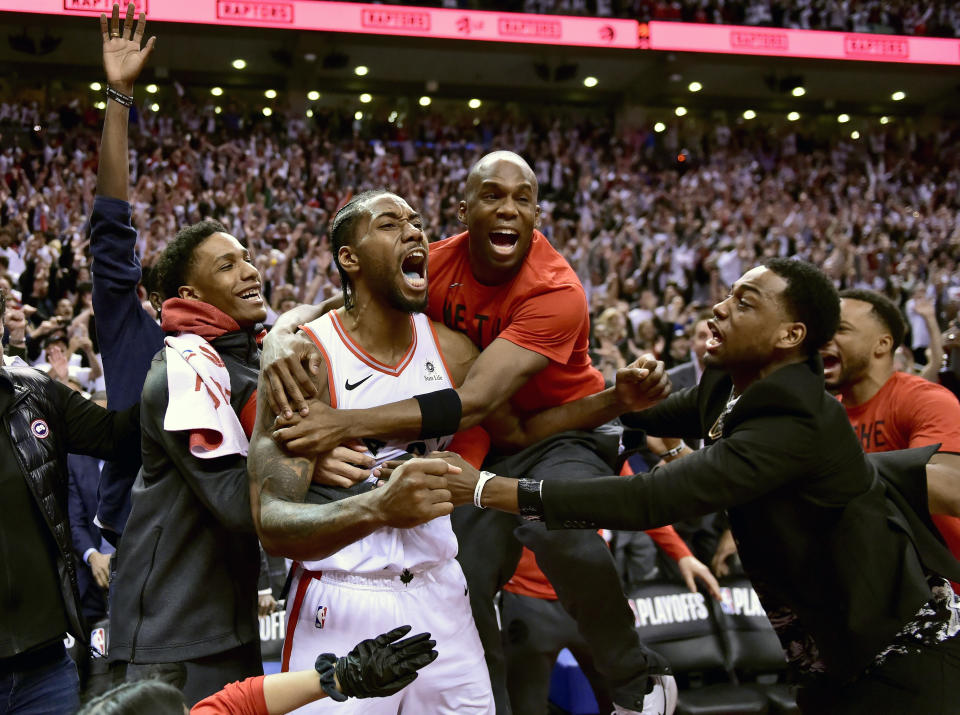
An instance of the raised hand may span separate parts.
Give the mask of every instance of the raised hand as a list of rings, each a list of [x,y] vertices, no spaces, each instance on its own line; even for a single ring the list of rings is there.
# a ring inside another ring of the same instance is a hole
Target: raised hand
[[[335,667],[336,679],[340,691],[345,695],[360,698],[391,696],[417,678],[417,671],[434,661],[438,655],[434,647],[436,643],[426,632],[401,640],[412,628],[406,624],[376,638],[362,641],[346,656],[338,659]]]
[[[109,21],[104,13],[100,17],[100,26],[103,44],[103,62],[108,84],[114,89],[129,96],[132,92],[134,82],[141,72],[155,45],[156,37],[150,37],[145,46],[141,47],[142,38],[145,30],[146,20],[145,14],[141,13],[134,29],[133,21],[135,5],[130,2],[127,6],[124,28],[121,32],[118,3],[113,5],[112,17]]]

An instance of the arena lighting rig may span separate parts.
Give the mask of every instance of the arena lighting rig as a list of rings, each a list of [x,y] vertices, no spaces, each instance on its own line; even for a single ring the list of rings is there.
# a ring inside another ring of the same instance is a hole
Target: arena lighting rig
[[[136,0],[137,11],[146,11],[151,21],[277,28],[283,29],[568,46],[584,46],[631,50],[638,49],[917,64],[960,65],[960,40],[907,36],[653,21],[646,23],[625,19],[526,14],[311,0]],[[88,16],[111,12],[113,0],[0,0],[0,11],[71,16]]]

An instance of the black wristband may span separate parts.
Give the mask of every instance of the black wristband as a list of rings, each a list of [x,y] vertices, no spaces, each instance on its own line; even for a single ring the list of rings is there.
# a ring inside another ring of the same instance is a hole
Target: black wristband
[[[132,96],[125,95],[109,86],[106,86],[105,93],[108,98],[128,108],[134,104],[134,100]]]
[[[518,482],[518,490],[517,495],[519,511],[521,516],[528,520],[543,521],[544,512],[541,494],[542,481],[531,479],[520,479]]]
[[[462,403],[455,389],[447,388],[437,391],[415,395],[421,411],[421,426],[420,439],[430,439],[454,434],[458,431],[462,413]]]
[[[335,701],[340,702],[346,701],[348,697],[337,688],[334,675],[338,658],[333,654],[329,653],[325,653],[318,656],[315,662],[315,669],[318,673],[320,677],[320,684],[326,694]]]

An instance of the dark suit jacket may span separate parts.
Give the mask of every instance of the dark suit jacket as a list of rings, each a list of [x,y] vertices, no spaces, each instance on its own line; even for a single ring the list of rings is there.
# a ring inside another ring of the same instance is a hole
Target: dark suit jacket
[[[812,638],[828,677],[840,682],[861,673],[931,596],[924,568],[955,580],[958,565],[935,540],[922,539],[922,559],[910,524],[916,524],[886,495],[888,489],[862,451],[841,404],[825,392],[819,358],[808,361],[784,367],[747,388],[725,420],[722,440],[648,474],[573,482],[546,482],[541,490],[548,527],[643,529],[669,524],[685,517],[727,509],[743,565],[773,620],[796,616],[788,636],[784,627],[778,632],[789,655],[797,640],[798,626],[803,638]],[[730,397],[732,382],[723,372],[707,369],[698,386],[674,394],[651,410],[624,417],[626,423],[654,434],[707,434]],[[913,471],[923,490],[923,463],[929,451],[920,451],[896,466]],[[908,502],[923,509],[922,497],[916,497]]]
[[[85,455],[69,454],[67,459],[69,480],[68,485],[68,510],[72,539],[78,562],[77,575],[82,610],[89,623],[102,618],[106,612],[106,604],[105,593],[96,583],[89,565],[83,561],[83,555],[90,548],[100,550],[101,542],[101,530],[92,523],[98,508],[98,490],[100,479],[99,459]]]

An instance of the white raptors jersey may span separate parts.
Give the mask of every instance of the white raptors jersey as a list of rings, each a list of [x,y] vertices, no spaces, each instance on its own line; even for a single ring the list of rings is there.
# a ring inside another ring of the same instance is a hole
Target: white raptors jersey
[[[413,337],[409,349],[395,366],[385,365],[368,354],[350,337],[334,310],[301,327],[322,352],[327,367],[331,406],[340,409],[359,409],[375,407],[410,398],[418,394],[454,387],[446,368],[431,321],[425,314],[413,314],[409,317]],[[395,572],[438,564],[457,556],[457,542],[447,515],[410,529],[384,527],[320,561],[304,562],[304,567],[313,571],[345,571],[354,573]],[[406,453],[420,455],[445,448],[451,438],[412,441],[365,441],[378,465]]]

